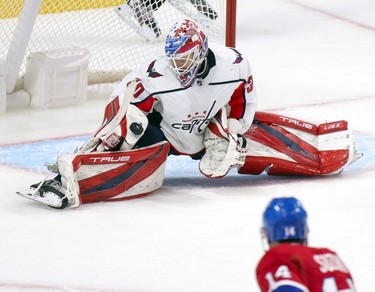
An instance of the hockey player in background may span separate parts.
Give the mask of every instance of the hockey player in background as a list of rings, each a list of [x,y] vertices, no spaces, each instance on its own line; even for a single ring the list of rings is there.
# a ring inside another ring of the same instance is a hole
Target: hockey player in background
[[[262,237],[265,243],[269,248],[258,264],[256,271],[257,280],[261,291],[274,292],[290,291],[297,292],[315,292],[338,291],[355,292],[356,290],[349,270],[340,257],[331,249],[310,247],[307,245],[308,239],[307,213],[299,200],[293,197],[273,198],[266,208],[263,214],[263,218]]]
[[[128,0],[123,4],[115,8],[115,12],[135,31],[143,37],[148,40],[152,41],[157,39],[161,35],[161,31],[157,22],[154,17],[154,13],[166,0]]]
[[[256,112],[257,100],[249,61],[236,49],[208,43],[208,38],[193,20],[184,19],[174,24],[166,38],[164,54],[147,58],[137,69],[126,76],[113,92],[106,107],[102,124],[96,133],[74,153],[59,156],[56,164],[49,168],[57,173],[56,177],[33,185],[26,192],[18,192],[21,196],[38,201],[55,208],[77,207],[84,203],[120,200],[147,195],[161,187],[164,177],[165,162],[169,155],[184,155],[199,160],[199,171],[205,176],[211,178],[222,178],[235,166],[241,174],[259,174],[264,171],[271,175],[301,175],[310,176],[340,173],[344,167],[359,158],[354,146],[354,139],[346,121],[337,121],[319,125],[276,114]]]
[[[137,33],[147,40],[152,41],[156,40],[161,36],[162,32],[154,14],[165,2],[165,0],[128,0],[123,4],[115,8],[115,12]],[[207,0],[170,0],[169,3],[175,8],[191,19],[202,20],[199,22],[205,22],[204,19],[215,20],[218,16],[215,10],[211,6]],[[194,7],[192,11],[188,5],[189,1],[191,7]],[[199,16],[203,16],[203,18]]]

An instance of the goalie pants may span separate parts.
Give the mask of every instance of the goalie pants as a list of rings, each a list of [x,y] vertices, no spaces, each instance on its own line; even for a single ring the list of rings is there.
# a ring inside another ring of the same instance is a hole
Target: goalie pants
[[[143,136],[139,139],[134,148],[140,148],[153,145],[163,141],[168,141],[160,127],[160,124],[162,120],[162,116],[158,112],[154,111],[151,114],[147,115],[148,121],[148,126]],[[203,156],[205,152],[205,148],[199,152],[191,155],[188,155],[194,160],[200,160]],[[173,149],[172,144],[168,155],[182,155]]]

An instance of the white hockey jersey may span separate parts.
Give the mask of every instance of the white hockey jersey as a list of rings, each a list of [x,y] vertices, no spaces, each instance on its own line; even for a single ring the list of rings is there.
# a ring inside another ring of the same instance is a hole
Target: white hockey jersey
[[[210,46],[211,65],[208,75],[203,78],[197,77],[192,86],[185,88],[181,85],[175,74],[168,64],[164,56],[155,57],[148,59],[140,65],[139,69],[132,72],[125,77],[121,83],[122,87],[134,80],[138,82],[132,103],[142,110],[146,115],[154,110],[158,111],[162,115],[161,129],[175,151],[181,154],[192,155],[201,151],[204,147],[203,141],[205,128],[221,108],[226,106],[229,117],[240,121],[242,128],[238,131],[241,135],[249,128],[253,120],[257,103],[250,65],[247,60],[237,50],[217,45]]]

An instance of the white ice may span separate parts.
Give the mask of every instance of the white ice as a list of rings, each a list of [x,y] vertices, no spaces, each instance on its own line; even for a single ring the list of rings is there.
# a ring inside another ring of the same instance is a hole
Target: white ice
[[[336,177],[304,178],[236,175],[235,171],[221,180],[209,180],[200,175],[193,161],[173,158],[168,162],[166,178],[162,188],[148,197],[123,202],[86,204],[77,209],[55,210],[17,196],[16,192],[41,179],[43,167],[24,169],[12,166],[0,159],[0,291],[161,291],[165,292],[194,291],[259,291],[255,278],[255,267],[263,253],[259,233],[262,210],[273,196],[296,196],[303,202],[309,214],[310,245],[331,247],[340,254],[352,272],[358,291],[375,291],[375,281],[375,191],[375,124],[373,119],[375,107],[375,2],[371,0],[242,0],[238,2],[237,29],[237,47],[251,62],[259,99],[259,110],[269,111],[317,122],[347,119],[358,138],[358,148],[365,156]],[[0,146],[92,133],[99,126],[106,100],[91,100],[82,105],[41,111],[23,109],[11,111],[0,117]],[[20,158],[26,161],[46,157],[44,151],[29,153],[26,147]]]

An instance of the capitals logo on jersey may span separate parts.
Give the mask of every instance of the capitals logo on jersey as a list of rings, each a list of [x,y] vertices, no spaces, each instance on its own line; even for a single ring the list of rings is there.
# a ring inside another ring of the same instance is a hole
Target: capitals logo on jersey
[[[209,117],[216,103],[216,101],[214,101],[209,110],[209,111],[204,110],[200,113],[201,112],[197,112],[190,114],[187,115],[187,119],[183,119],[180,123],[174,123],[170,126],[175,129],[178,130],[187,131],[190,133],[201,134],[210,122],[210,118]]]
[[[147,72],[149,77],[154,78],[160,77],[163,76],[163,75],[157,72],[156,71],[154,65],[155,67],[155,64],[156,60],[155,60],[151,62],[148,67]]]
[[[236,54],[236,58],[234,62],[232,63],[234,64],[238,64],[242,62],[243,58],[241,53],[236,50],[237,49],[232,48],[232,49]]]

